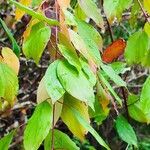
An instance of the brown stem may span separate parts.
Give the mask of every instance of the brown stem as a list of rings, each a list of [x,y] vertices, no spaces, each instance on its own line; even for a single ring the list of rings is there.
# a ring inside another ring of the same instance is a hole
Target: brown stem
[[[52,125],[52,135],[51,146],[51,150],[54,150],[54,141],[55,143],[54,139],[54,135],[55,121],[55,103],[53,106],[53,112]],[[58,17],[58,7],[57,0],[55,0],[55,10],[56,20],[60,19]],[[56,44],[58,41],[58,28],[56,25],[56,37],[55,35],[56,39]],[[55,59],[57,59],[57,48],[56,50]]]
[[[107,88],[106,85],[103,84],[103,82],[101,82],[101,80],[99,76],[97,74],[97,78],[100,83],[104,89],[106,93],[110,96],[110,100],[112,104],[115,111],[116,111],[117,117],[119,114],[119,112],[117,108],[116,104],[114,100],[109,93]]]
[[[127,99],[124,87],[121,87],[122,94],[124,101],[125,108],[128,122],[130,121],[129,113],[128,108]]]
[[[108,26],[109,34],[110,34],[111,42],[115,41],[114,40],[113,37],[113,33],[111,27],[111,26],[106,16],[106,21]]]
[[[55,103],[53,106],[53,112],[52,125],[52,133],[51,146],[51,150],[54,150],[54,129],[55,123],[54,125],[55,121],[54,118],[55,120]]]
[[[126,109],[126,113],[127,113],[127,118],[129,122],[129,112],[128,112],[127,98],[126,98],[125,90],[124,87],[121,87],[121,92],[122,92],[122,95],[124,100],[125,108]],[[113,39],[113,33],[110,25],[108,20],[106,16],[106,21],[107,21],[108,29],[109,30],[109,34],[110,34],[111,41],[113,42],[115,40]],[[114,105],[115,106],[115,105]],[[115,107],[114,108],[115,108]]]
[[[148,18],[149,18],[148,14],[146,13],[140,1],[141,0],[137,0],[138,3],[142,11],[145,18],[150,25],[150,22]]]
[[[57,0],[55,0],[55,10],[56,20],[59,20],[58,13],[58,5]],[[56,27],[56,34],[55,36],[56,40],[56,44],[58,41],[58,27],[56,25],[55,29]],[[57,47],[56,50],[55,59],[57,59]]]

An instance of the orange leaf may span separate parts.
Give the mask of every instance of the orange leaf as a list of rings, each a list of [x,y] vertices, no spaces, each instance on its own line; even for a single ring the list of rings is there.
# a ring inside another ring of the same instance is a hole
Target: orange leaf
[[[102,60],[107,63],[111,63],[112,62],[116,59],[125,52],[124,51],[124,50],[126,46],[126,42],[122,39],[117,39],[119,40],[114,41],[112,44],[107,47],[102,56]]]

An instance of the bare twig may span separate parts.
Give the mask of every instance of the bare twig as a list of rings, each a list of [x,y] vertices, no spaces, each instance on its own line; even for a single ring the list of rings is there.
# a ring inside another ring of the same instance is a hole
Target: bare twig
[[[121,90],[124,101],[126,111],[127,115],[127,118],[129,122],[129,114],[128,110],[127,101],[126,95],[124,87],[121,87]],[[114,41],[113,37],[113,33],[111,27],[107,18],[106,16],[106,19],[107,23],[110,36],[112,43]],[[116,104],[114,103],[112,103],[114,107],[115,108],[116,108]],[[118,116],[118,111],[119,110],[115,109],[117,113]]]
[[[150,21],[149,16],[144,9],[140,1],[141,0],[137,0],[138,3],[142,11],[145,18],[150,25]]]
[[[113,33],[111,27],[111,25],[110,25],[108,20],[106,16],[106,20],[108,27],[108,29],[110,34],[111,42],[115,41],[114,40],[113,37]]]
[[[55,121],[54,118],[55,120],[55,103],[53,106],[53,112],[52,125],[52,135],[51,146],[51,150],[54,150],[54,129],[55,123],[54,125]]]
[[[52,127],[52,139],[51,144],[52,142],[51,146],[51,150],[54,150],[54,133],[55,123],[55,119],[54,121],[55,117],[55,103],[53,106],[53,114]],[[55,0],[55,10],[56,20],[59,20],[58,15],[58,5],[57,0]],[[56,37],[55,35],[56,39],[56,45],[58,41],[58,28],[56,25]],[[57,47],[56,50],[55,59],[57,59]]]
[[[127,99],[124,87],[121,87],[122,95],[124,100],[125,110],[126,108],[126,113],[128,121],[128,123],[130,119],[129,114],[127,102]]]

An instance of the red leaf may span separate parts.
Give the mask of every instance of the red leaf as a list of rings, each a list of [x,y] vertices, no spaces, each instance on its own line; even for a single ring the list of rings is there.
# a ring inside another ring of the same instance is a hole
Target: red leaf
[[[124,50],[126,46],[126,43],[123,39],[119,39],[115,41],[110,45],[105,49],[107,50],[104,50],[104,52],[102,56],[102,60],[107,63],[111,63],[112,62],[116,59],[125,52],[124,51]]]

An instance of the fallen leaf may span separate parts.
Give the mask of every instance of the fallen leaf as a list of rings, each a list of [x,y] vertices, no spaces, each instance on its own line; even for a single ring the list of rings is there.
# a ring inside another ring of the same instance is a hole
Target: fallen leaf
[[[126,46],[126,42],[122,39],[119,39],[115,41],[107,47],[104,51],[104,52],[102,56],[102,60],[107,63],[111,63],[112,62],[116,59],[125,52],[124,51],[124,50]]]

